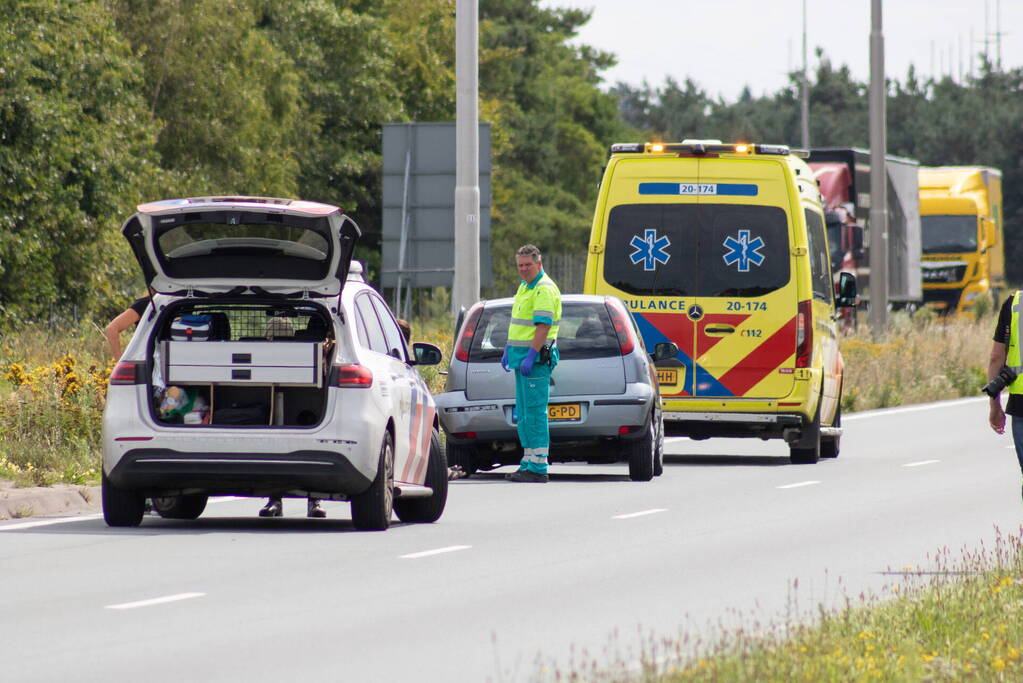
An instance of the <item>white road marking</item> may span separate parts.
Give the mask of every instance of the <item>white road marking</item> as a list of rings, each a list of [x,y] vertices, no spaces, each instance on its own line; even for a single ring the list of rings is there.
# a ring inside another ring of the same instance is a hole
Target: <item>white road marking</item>
[[[814,485],[822,483],[821,481],[817,480],[810,480],[801,482],[778,486],[775,488],[782,489],[789,489],[808,486]]]
[[[415,559],[447,553],[469,549],[473,546],[467,545],[455,545],[424,551],[398,556],[402,559]]]
[[[195,592],[189,592],[145,600],[109,605],[104,608],[111,609],[122,610],[139,608],[168,603],[205,596],[207,593]]]
[[[659,513],[667,511],[667,509],[658,508],[656,509],[652,509],[631,513],[629,513],[613,516],[612,519],[627,519]]]
[[[927,465],[937,463],[941,461],[936,459],[932,459],[930,460],[920,461],[916,462],[908,463],[901,465],[904,467],[914,467]]]
[[[103,517],[101,514],[88,515],[73,517],[66,517],[51,519],[46,519],[29,522],[11,524],[0,526],[0,531],[10,531],[51,525],[74,522],[93,520]]]
[[[873,410],[856,413],[847,414],[842,416],[843,421],[885,416],[910,412],[918,412],[948,407],[954,407],[966,404],[985,402],[989,400],[985,397],[974,398],[970,398],[958,399],[913,406]]]

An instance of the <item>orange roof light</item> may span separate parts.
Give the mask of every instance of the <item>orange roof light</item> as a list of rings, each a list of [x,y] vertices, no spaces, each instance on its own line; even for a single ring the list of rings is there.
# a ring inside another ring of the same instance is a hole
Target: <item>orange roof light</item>
[[[661,143],[652,143],[651,146],[650,151],[654,153],[659,153],[664,151],[664,145]]]
[[[747,153],[749,150],[749,146],[745,143],[739,143],[735,145],[735,153]]]

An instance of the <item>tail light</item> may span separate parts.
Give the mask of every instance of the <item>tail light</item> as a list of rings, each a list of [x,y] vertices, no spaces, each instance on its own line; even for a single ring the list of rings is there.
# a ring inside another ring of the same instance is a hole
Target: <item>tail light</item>
[[[619,308],[616,303],[608,302],[606,306],[611,318],[612,323],[618,339],[621,353],[623,356],[632,352],[635,347],[635,343],[632,331],[631,326],[626,318],[627,313]]]
[[[144,373],[140,371],[141,363],[134,361],[119,361],[115,366],[111,373],[109,381],[110,385],[130,385],[145,383]]]
[[[482,311],[482,306],[476,308],[471,312],[463,326],[461,333],[455,345],[455,358],[460,361],[465,362],[469,361],[469,353],[475,331],[480,319]]]
[[[813,343],[813,333],[812,302],[808,300],[799,302],[798,307],[796,326],[796,368],[802,368],[810,367],[812,363]]]
[[[641,431],[644,427],[641,425],[623,425],[618,428],[618,435],[625,435]]]
[[[372,386],[373,380],[373,376],[371,370],[364,366],[356,364],[346,364],[334,366],[334,377],[333,386],[341,388],[368,388]]]

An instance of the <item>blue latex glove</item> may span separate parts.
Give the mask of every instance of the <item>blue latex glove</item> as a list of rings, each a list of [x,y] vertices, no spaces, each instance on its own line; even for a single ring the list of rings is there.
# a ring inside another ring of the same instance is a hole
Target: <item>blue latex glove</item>
[[[519,369],[523,376],[528,376],[530,375],[537,357],[538,353],[535,349],[530,348],[520,364]]]
[[[506,372],[511,372],[512,369],[509,364],[509,347],[505,346],[502,357],[500,362],[502,369]]]

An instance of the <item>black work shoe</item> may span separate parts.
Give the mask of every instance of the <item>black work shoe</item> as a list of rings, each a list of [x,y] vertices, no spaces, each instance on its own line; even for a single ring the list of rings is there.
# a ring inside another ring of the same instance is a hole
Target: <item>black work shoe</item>
[[[547,474],[538,474],[528,470],[520,470],[510,474],[506,477],[509,481],[524,483],[546,483],[550,480]]]
[[[259,514],[260,517],[279,517],[283,516],[282,501],[280,498],[270,498],[264,507],[260,509]]]
[[[309,498],[307,502],[307,517],[312,518],[326,518],[326,513],[320,506],[320,500],[313,498]]]

